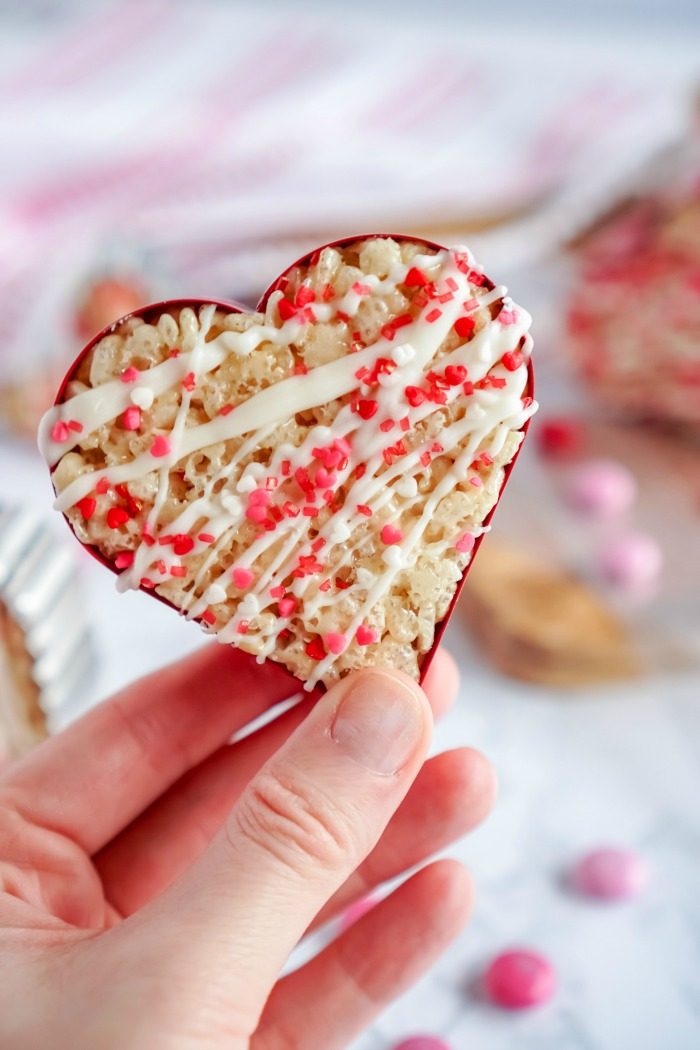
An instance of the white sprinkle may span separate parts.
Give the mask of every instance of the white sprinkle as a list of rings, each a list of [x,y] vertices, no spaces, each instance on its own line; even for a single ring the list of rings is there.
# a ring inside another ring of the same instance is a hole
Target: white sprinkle
[[[242,503],[234,494],[229,491],[224,489],[220,495],[220,500],[223,507],[232,517],[239,517],[242,512]]]
[[[130,399],[133,404],[144,410],[150,408],[154,400],[154,394],[152,388],[145,386],[136,386],[130,393]]]
[[[395,545],[393,545],[386,548],[383,552],[382,556],[387,565],[393,568],[399,568],[403,563],[403,554],[399,547]]]
[[[351,530],[345,522],[341,521],[337,521],[332,526],[330,532],[330,538],[333,543],[340,543],[348,539],[351,534]]]
[[[364,567],[358,567],[356,571],[356,578],[358,585],[362,588],[367,590],[372,586],[375,581],[375,576],[371,571]]]
[[[413,346],[408,343],[397,345],[391,352],[391,358],[395,361],[397,365],[402,366],[407,364],[415,358],[416,352]]]
[[[258,598],[253,594],[249,592],[240,603],[237,611],[238,615],[246,619],[254,618],[258,613],[260,609],[260,604]]]
[[[313,434],[314,440],[321,444],[328,442],[332,439],[334,435],[333,430],[329,427],[323,426],[319,426],[314,429]]]
[[[396,492],[400,495],[409,498],[416,496],[418,489],[417,480],[411,476],[405,476],[398,480],[394,487]]]
[[[226,590],[219,583],[212,583],[205,592],[204,599],[208,605],[214,605],[226,601],[228,596]]]
[[[237,483],[236,488],[237,491],[243,493],[249,493],[257,488],[256,482],[252,475],[248,473],[244,473]]]

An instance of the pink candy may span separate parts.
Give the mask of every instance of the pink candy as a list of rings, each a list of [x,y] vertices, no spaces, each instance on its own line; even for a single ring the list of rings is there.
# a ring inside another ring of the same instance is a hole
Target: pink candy
[[[612,460],[591,460],[576,468],[571,474],[567,495],[574,508],[587,515],[600,518],[613,517],[629,510],[635,500],[637,489],[634,477],[623,465]]]
[[[656,583],[661,573],[663,558],[659,544],[650,536],[643,533],[630,532],[610,540],[602,549],[599,556],[599,563],[602,576],[612,585],[630,592],[644,591]]]
[[[393,1050],[451,1050],[447,1043],[437,1037],[426,1035],[418,1035],[404,1040],[394,1046]]]
[[[377,640],[378,634],[376,630],[365,625],[360,625],[357,630],[356,637],[357,642],[360,646],[364,646],[372,644]]]
[[[163,457],[168,455],[172,450],[171,444],[168,438],[162,435],[158,435],[151,446],[150,452],[153,457]]]
[[[468,553],[473,549],[475,542],[475,537],[468,532],[461,535],[455,544],[455,549],[461,553]]]
[[[552,998],[556,988],[556,976],[553,968],[547,959],[538,953],[524,949],[514,949],[498,955],[491,963],[484,976],[485,989],[491,1001],[497,1005],[507,1009],[520,1009],[540,1005]]]
[[[141,413],[139,408],[135,406],[130,406],[123,412],[122,420],[124,429],[131,431],[138,430],[141,424]]]
[[[629,899],[637,895],[646,888],[649,878],[648,867],[644,859],[632,851],[618,848],[605,847],[594,850],[580,858],[571,871],[570,878],[571,885],[581,894],[607,901],[616,901]]]

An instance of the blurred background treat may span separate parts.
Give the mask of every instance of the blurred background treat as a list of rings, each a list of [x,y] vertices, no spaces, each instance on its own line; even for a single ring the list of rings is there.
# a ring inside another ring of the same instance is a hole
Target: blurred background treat
[[[534,315],[539,413],[446,637],[465,675],[461,701],[438,734],[438,744],[470,743],[487,751],[499,770],[502,798],[492,819],[458,849],[481,885],[473,926],[425,981],[387,1013],[356,1047],[383,1050],[420,1031],[451,1048],[566,1050],[683,1050],[697,1045],[700,906],[697,901],[700,693],[700,176],[697,94],[700,80],[700,11],[695,0],[588,0],[572,6],[545,0],[506,0],[485,7],[457,0],[255,3],[251,0],[26,0],[0,6],[0,113],[5,145],[0,177],[0,503],[22,506],[71,568],[97,658],[83,687],[50,709],[50,731],[130,678],[203,643],[198,631],[141,594],[116,595],[113,578],[74,544],[51,506],[50,484],[34,447],[35,426],[74,354],[93,333],[140,303],[183,294],[254,302],[280,269],[310,247],[345,234],[379,230],[417,233],[449,243],[465,242]],[[6,736],[23,726],[16,753],[47,731],[31,625],[20,611],[32,597],[26,549],[4,566],[17,577],[10,595],[0,592],[0,709]],[[489,962],[515,946],[549,962],[558,976],[552,1001],[516,1020],[476,990]],[[638,898],[603,914],[561,876],[573,856],[593,856],[602,843],[647,863],[653,877]],[[75,611],[65,618],[67,636],[82,623]],[[51,614],[48,598],[35,614]]]

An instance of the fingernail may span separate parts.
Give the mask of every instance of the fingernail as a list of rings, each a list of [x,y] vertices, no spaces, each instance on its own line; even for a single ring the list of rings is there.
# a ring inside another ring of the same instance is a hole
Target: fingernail
[[[423,738],[425,727],[425,709],[416,693],[410,686],[389,674],[373,672],[361,674],[349,687],[338,708],[331,729],[331,736],[346,755],[367,769],[382,775],[390,775],[399,771],[413,755]]]

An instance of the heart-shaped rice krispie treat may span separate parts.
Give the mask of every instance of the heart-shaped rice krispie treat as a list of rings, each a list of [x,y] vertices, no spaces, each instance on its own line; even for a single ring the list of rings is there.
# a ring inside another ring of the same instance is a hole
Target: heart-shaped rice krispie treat
[[[536,405],[531,396],[529,316],[485,276],[466,249],[449,250],[407,238],[367,237],[323,248],[288,270],[264,297],[255,315],[216,303],[166,303],[139,311],[112,326],[83,351],[40,429],[40,446],[52,470],[57,502],[79,540],[119,573],[118,587],[148,589],[227,643],[284,665],[310,689],[364,665],[387,663],[419,679],[435,644],[436,626],[444,622]]]

